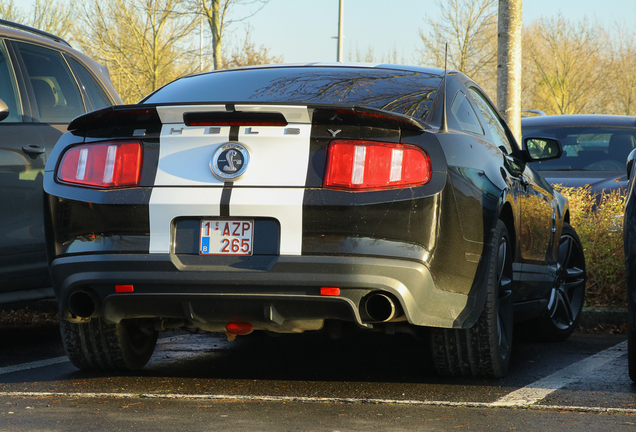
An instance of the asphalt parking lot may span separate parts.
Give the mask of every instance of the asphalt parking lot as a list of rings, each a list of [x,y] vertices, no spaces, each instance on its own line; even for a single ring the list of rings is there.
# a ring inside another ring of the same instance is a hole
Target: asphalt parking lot
[[[106,425],[113,430],[154,430],[185,425],[192,430],[365,430],[371,427],[381,430],[446,430],[460,426],[479,431],[492,424],[498,430],[514,428],[533,430],[534,425],[544,424],[543,430],[581,430],[582,425],[594,424],[594,430],[629,430],[635,426],[636,396],[627,372],[626,339],[619,325],[601,324],[595,328],[578,331],[566,342],[555,344],[540,343],[522,339],[515,342],[510,373],[500,380],[443,379],[434,374],[426,349],[404,334],[389,338],[370,335],[332,340],[313,334],[271,338],[257,333],[229,343],[223,334],[174,332],[162,333],[157,351],[146,368],[131,374],[90,373],[77,370],[66,358],[55,325],[50,323],[31,327],[4,326],[0,330],[4,348],[0,363],[0,418],[14,430],[31,430],[53,425],[52,430],[87,430]]]

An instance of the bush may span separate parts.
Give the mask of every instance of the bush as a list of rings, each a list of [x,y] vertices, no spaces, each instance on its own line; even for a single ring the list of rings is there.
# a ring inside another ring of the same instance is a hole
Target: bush
[[[602,194],[592,193],[589,186],[582,188],[570,188],[556,185],[555,189],[568,198],[570,206],[570,222],[577,232],[581,240],[584,249],[587,272],[587,282],[585,306],[598,307],[626,307],[625,269],[622,228],[625,197],[624,191],[618,190]]]

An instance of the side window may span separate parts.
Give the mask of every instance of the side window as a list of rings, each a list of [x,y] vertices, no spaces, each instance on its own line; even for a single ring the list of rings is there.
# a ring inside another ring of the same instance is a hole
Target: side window
[[[486,126],[490,131],[496,146],[501,149],[505,154],[513,154],[512,146],[508,138],[505,127],[502,125],[496,112],[484,96],[477,90],[471,87],[470,90],[476,102],[478,107],[487,123]]]
[[[458,91],[452,104],[451,109],[451,113],[454,119],[456,120],[458,125],[462,130],[483,135],[484,132],[474,111],[463,92]]]
[[[79,89],[72,74],[60,52],[26,43],[15,43],[22,57],[34,94],[41,122],[60,123],[68,123],[75,117],[84,113],[84,107]]]
[[[108,98],[105,92],[87,69],[79,62],[73,58],[67,56],[68,61],[74,73],[80,82],[80,86],[81,86],[86,98],[86,110],[89,111],[95,110],[103,107],[112,105],[112,102]]]
[[[18,103],[19,99],[17,88],[14,78],[13,70],[10,63],[7,51],[5,49],[4,44],[0,39],[0,99],[2,99],[9,108],[9,116],[2,123],[18,122],[22,121],[21,103]]]

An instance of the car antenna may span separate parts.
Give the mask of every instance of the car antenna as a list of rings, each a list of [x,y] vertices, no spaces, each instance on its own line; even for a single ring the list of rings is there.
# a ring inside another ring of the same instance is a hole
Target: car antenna
[[[446,103],[446,90],[447,68],[448,44],[446,41],[445,46],[445,51],[444,74],[444,87],[442,103],[443,103],[442,112],[442,125],[439,133],[444,133],[448,132],[447,118]]]

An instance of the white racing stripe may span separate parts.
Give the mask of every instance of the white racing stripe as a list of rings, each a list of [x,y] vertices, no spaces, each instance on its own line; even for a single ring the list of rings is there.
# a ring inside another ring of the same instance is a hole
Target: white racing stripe
[[[285,127],[239,127],[238,141],[247,148],[250,155],[246,173],[233,183],[229,204],[230,216],[275,218],[280,223],[281,231],[280,255],[300,255],[302,240],[302,209],[305,183],[308,169],[311,126],[311,116],[306,106],[235,106],[237,111],[257,111],[261,110],[281,112],[290,123]],[[213,175],[210,168],[210,160],[215,151],[230,139],[230,127],[213,128],[209,127],[187,127],[183,122],[183,113],[195,111],[225,111],[225,106],[157,107],[163,125],[160,140],[159,161],[154,186],[149,203],[150,231],[150,253],[170,253],[172,221],[178,217],[219,217],[221,210],[220,204],[224,183]]]
[[[246,146],[250,154],[250,162],[244,175],[233,184],[237,186],[275,187],[305,187],[309,159],[309,149],[311,128],[311,124],[290,124],[289,128],[295,129],[298,134],[294,135],[286,135],[285,131],[289,127],[251,127],[249,135],[244,127],[240,128],[238,141]]]
[[[302,237],[302,207],[304,195],[304,188],[280,188],[276,189],[244,188],[235,188],[232,192],[230,211],[230,217],[238,216],[253,217],[272,217],[278,220],[281,226],[280,241],[280,255],[301,255]]]
[[[223,181],[216,179],[210,169],[210,163],[211,157],[217,148],[229,140],[230,127],[219,127],[219,133],[210,133],[211,127],[187,127],[183,124],[163,125],[160,140],[160,148],[158,165],[154,185],[159,186],[223,186]]]
[[[627,340],[612,347],[564,368],[549,376],[530,384],[503,397],[492,403],[491,406],[495,406],[522,407],[534,404],[543,399],[555,391],[569,384],[579,381],[590,374],[593,371],[625,354],[627,349]]]
[[[184,217],[188,216],[201,217],[219,216],[222,188],[153,188],[149,208],[150,230],[150,253],[169,253],[171,242],[171,228],[173,219],[177,217]]]

